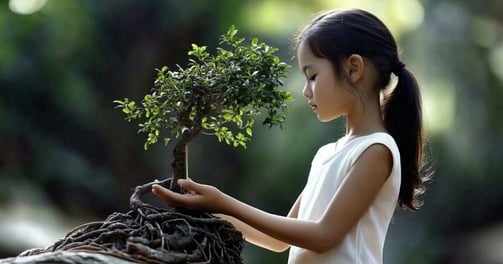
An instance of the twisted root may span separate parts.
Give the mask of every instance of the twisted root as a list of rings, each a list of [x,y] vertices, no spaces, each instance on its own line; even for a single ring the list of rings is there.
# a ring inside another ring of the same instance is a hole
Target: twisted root
[[[242,263],[243,261],[240,255],[243,247],[243,235],[229,223],[208,213],[202,212],[187,211],[171,208],[160,208],[141,202],[140,197],[150,191],[153,182],[140,186],[136,187],[130,201],[131,210],[126,213],[112,213],[103,221],[92,222],[84,224],[73,229],[63,238],[44,249],[33,249],[23,252],[19,256],[27,256],[56,251],[84,251],[110,255],[132,261],[147,263]],[[168,180],[156,184],[168,185]]]

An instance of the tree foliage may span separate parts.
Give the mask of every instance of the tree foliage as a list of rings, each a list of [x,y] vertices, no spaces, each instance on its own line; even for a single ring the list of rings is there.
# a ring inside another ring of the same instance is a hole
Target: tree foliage
[[[146,150],[149,145],[156,143],[165,129],[167,133],[164,137],[165,145],[186,133],[190,139],[201,132],[210,135],[215,135],[218,139],[236,147],[240,146],[245,147],[251,136],[255,118],[264,112],[266,116],[262,123],[270,126],[283,124],[285,118],[286,102],[292,99],[290,93],[279,89],[282,84],[281,78],[286,76],[289,65],[281,61],[275,54],[277,49],[260,42],[254,37],[247,46],[244,38],[237,37],[237,28],[231,26],[227,32],[221,36],[220,46],[216,50],[216,55],[209,54],[206,46],[192,45],[192,49],[187,53],[191,57],[186,68],[179,66],[176,71],[170,70],[165,66],[159,69],[152,92],[145,95],[140,104],[127,98],[114,101],[124,113],[128,121],[139,121],[139,132],[146,133],[147,138],[144,146]]]

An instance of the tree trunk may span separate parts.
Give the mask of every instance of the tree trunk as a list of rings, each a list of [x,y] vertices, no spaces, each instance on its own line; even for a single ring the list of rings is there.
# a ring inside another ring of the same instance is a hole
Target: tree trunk
[[[202,128],[202,117],[207,113],[199,113],[194,119],[189,129],[188,127],[184,128],[180,140],[176,144],[173,150],[173,160],[171,164],[173,173],[172,174],[172,179],[170,189],[173,191],[181,192],[181,190],[177,183],[177,179],[188,179],[188,143],[196,136],[201,132]]]

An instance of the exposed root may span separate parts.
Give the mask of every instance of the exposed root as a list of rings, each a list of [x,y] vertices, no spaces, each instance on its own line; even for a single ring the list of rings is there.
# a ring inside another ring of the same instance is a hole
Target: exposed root
[[[130,200],[131,211],[125,213],[114,213],[108,216],[106,220],[84,224],[73,229],[62,239],[44,249],[34,249],[23,252],[20,256],[26,256],[55,251],[84,251],[110,255],[132,261],[147,263],[242,263],[243,261],[240,255],[244,244],[242,234],[234,228],[231,224],[208,213],[202,212],[187,211],[170,208],[160,208],[144,203],[139,199],[142,195],[150,191],[153,182],[137,187]],[[167,186],[171,181],[167,180],[159,183]]]

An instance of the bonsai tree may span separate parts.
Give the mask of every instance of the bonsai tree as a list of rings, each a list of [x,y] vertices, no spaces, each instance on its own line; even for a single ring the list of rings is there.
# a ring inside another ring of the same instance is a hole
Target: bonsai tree
[[[247,46],[244,39],[236,36],[237,30],[232,26],[221,38],[221,44],[229,48],[217,47],[215,56],[211,55],[205,46],[192,45],[191,58],[186,68],[179,67],[175,72],[163,67],[159,70],[151,94],[146,94],[140,104],[128,99],[116,100],[117,107],[121,108],[127,120],[139,122],[139,131],[146,134],[145,149],[162,138],[167,145],[172,139],[179,139],[173,150],[173,176],[159,183],[181,192],[176,183],[176,179],[188,177],[186,159],[188,142],[201,133],[216,136],[219,140],[236,147],[245,147],[252,134],[252,128],[258,116],[264,115],[263,125],[281,125],[284,121],[285,103],[291,99],[290,93],[278,89],[282,84],[280,79],[285,76],[288,66],[273,54],[277,50],[253,38]],[[140,197],[151,190],[152,182],[136,187],[130,199],[131,210],[126,213],[113,213],[104,220],[84,224],[73,229],[63,238],[44,249],[32,249],[24,252],[19,256],[30,256],[32,261],[66,263],[116,263],[117,259],[148,263],[242,263],[241,252],[243,245],[243,236],[231,224],[208,213],[191,211],[175,208],[160,208],[141,202]],[[95,252],[110,258],[99,262],[98,257],[92,259],[87,255],[75,255],[61,254],[72,252]],[[15,259],[9,263],[18,263]]]
[[[175,138],[179,139],[173,150],[172,177],[174,184],[178,178],[187,178],[187,144],[198,134],[215,135],[219,140],[236,147],[245,147],[251,136],[255,118],[264,112],[266,116],[262,123],[269,126],[280,125],[284,122],[285,102],[291,100],[291,93],[278,89],[282,84],[281,78],[285,76],[289,66],[283,62],[274,54],[277,50],[253,38],[250,45],[243,45],[244,39],[236,36],[237,30],[232,25],[225,35],[221,35],[221,44],[227,45],[230,49],[218,47],[215,56],[210,55],[206,46],[192,45],[192,50],[187,53],[192,56],[186,68],[178,67],[178,71],[171,71],[165,66],[159,70],[151,93],[144,96],[140,104],[128,99],[114,101],[124,113],[128,121],[139,121],[139,131],[147,135],[144,147],[146,149],[162,137],[166,145]]]

